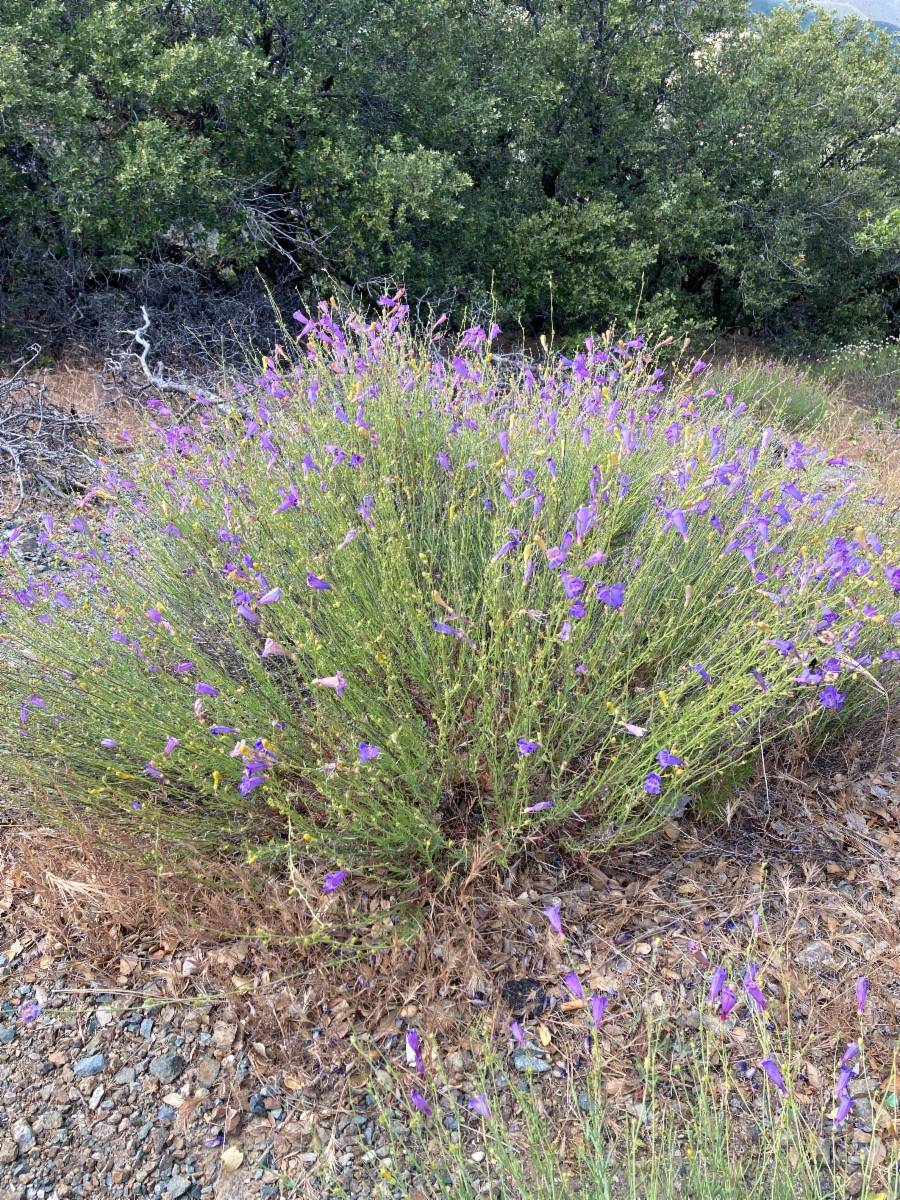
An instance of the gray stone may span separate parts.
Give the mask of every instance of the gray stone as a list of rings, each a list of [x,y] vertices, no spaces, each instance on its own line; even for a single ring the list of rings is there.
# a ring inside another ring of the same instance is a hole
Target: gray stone
[[[221,1065],[215,1058],[209,1057],[205,1057],[198,1062],[197,1067],[197,1082],[202,1087],[211,1088],[215,1083],[221,1070]]]
[[[18,1120],[12,1127],[12,1137],[22,1154],[26,1154],[37,1145],[36,1139],[29,1124],[24,1120]]]
[[[139,1028],[139,1033],[141,1037],[148,1039],[151,1037],[154,1025],[153,1018],[148,1017],[143,1019]]]
[[[16,1036],[16,1030],[14,1026],[0,1027],[0,1044],[7,1045],[13,1042]]]
[[[80,1060],[76,1062],[73,1069],[74,1075],[78,1078],[88,1078],[101,1073],[105,1070],[107,1064],[104,1054],[96,1054]]]
[[[181,1055],[175,1052],[159,1056],[152,1061],[149,1068],[151,1074],[157,1078],[161,1083],[168,1084],[173,1082],[180,1076],[186,1065]]]
[[[513,1060],[515,1068],[522,1073],[530,1070],[536,1073],[546,1072],[551,1069],[550,1064],[543,1059],[531,1054],[527,1054],[523,1052],[515,1053]]]
[[[135,1082],[135,1072],[133,1067],[122,1067],[117,1073],[114,1079],[115,1085],[129,1085]]]
[[[445,1066],[448,1072],[455,1074],[462,1074],[465,1070],[466,1064],[464,1056],[460,1050],[449,1054],[445,1060]]]
[[[173,1200],[183,1196],[190,1190],[191,1185],[191,1181],[189,1177],[181,1175],[172,1176],[166,1189],[166,1196]]]
[[[157,1114],[157,1119],[161,1121],[168,1120],[174,1120],[177,1114],[175,1109],[168,1105],[163,1104],[158,1107]]]
[[[834,962],[833,954],[830,944],[825,941],[814,941],[799,951],[796,957],[798,963],[802,966],[809,968],[820,966],[829,966]]]

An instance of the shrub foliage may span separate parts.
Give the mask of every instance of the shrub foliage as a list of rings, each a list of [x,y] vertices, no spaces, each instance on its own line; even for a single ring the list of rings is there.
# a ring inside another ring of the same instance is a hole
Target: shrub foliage
[[[588,342],[583,352],[543,369],[491,357],[492,330],[469,329],[455,347],[406,333],[404,305],[384,298],[381,320],[338,322],[325,304],[288,349],[279,348],[229,406],[201,398],[187,420],[151,401],[155,446],[102,470],[63,539],[48,517],[42,537],[58,554],[52,576],[32,577],[11,539],[3,598],[3,745],[21,771],[114,823],[208,849],[246,844],[257,858],[297,844],[347,865],[374,863],[403,877],[465,865],[475,850],[495,857],[556,830],[570,846],[588,851],[642,836],[665,822],[684,796],[707,800],[778,732],[850,706],[893,658],[896,538],[878,503],[861,499],[841,460],[761,426],[741,400],[706,385],[703,362],[663,370],[641,340]]]

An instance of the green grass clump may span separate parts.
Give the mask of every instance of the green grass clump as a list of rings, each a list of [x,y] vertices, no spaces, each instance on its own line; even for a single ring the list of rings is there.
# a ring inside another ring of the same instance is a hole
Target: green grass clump
[[[160,846],[207,851],[247,846],[252,858],[272,857],[293,844],[351,867],[379,867],[405,882],[469,866],[476,852],[490,859],[552,834],[585,851],[636,839],[663,825],[684,794],[701,800],[782,730],[864,702],[894,650],[896,539],[882,505],[860,501],[825,452],[763,427],[745,403],[706,384],[702,362],[666,378],[641,341],[597,343],[542,370],[498,364],[483,330],[469,330],[455,347],[417,340],[405,331],[403,306],[388,303],[379,322],[308,320],[290,353],[280,349],[228,411],[201,399],[188,425],[153,401],[153,443],[122,465],[104,463],[50,575],[32,575],[9,546],[2,602],[2,746],[11,765],[114,827],[152,834]]]

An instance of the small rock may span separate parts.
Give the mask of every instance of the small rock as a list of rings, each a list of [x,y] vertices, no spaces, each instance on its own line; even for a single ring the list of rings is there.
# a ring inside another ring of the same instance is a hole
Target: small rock
[[[226,1050],[230,1048],[235,1039],[237,1031],[237,1026],[218,1021],[214,1025],[210,1044],[213,1050]]]
[[[161,1121],[168,1120],[174,1120],[177,1114],[175,1109],[166,1104],[162,1104],[158,1107],[157,1114],[157,1119]]]
[[[11,1132],[14,1141],[22,1154],[26,1154],[36,1146],[36,1139],[29,1124],[24,1120],[19,1120],[13,1124]]]
[[[0,1144],[0,1165],[9,1165],[15,1162],[19,1153],[19,1148],[13,1141],[8,1141]]]
[[[73,1070],[76,1078],[88,1078],[101,1073],[106,1067],[106,1060],[104,1054],[96,1054],[89,1057],[82,1059],[75,1063]]]
[[[587,1092],[581,1089],[578,1094],[577,1100],[579,1108],[585,1112],[592,1112],[596,1111],[596,1105],[590,1098]]]
[[[242,1165],[244,1158],[243,1152],[236,1146],[233,1145],[226,1148],[223,1153],[220,1161],[223,1169],[227,1173],[231,1173],[236,1171]]]
[[[465,1059],[462,1051],[457,1051],[449,1054],[445,1060],[445,1067],[448,1072],[452,1074],[462,1074],[465,1070]]]
[[[518,1071],[522,1072],[531,1071],[538,1073],[549,1071],[551,1067],[549,1063],[535,1055],[527,1054],[520,1052],[515,1054],[513,1059],[514,1065]]]
[[[133,1067],[122,1067],[117,1073],[114,1078],[114,1083],[121,1086],[131,1084],[135,1082],[135,1072]]]
[[[855,1197],[860,1195],[863,1189],[864,1179],[861,1171],[857,1171],[847,1179],[845,1186],[846,1188],[846,1194],[850,1197]]]
[[[249,1109],[252,1114],[258,1116],[268,1116],[268,1110],[265,1105],[265,1098],[259,1093],[251,1095],[249,1099]]]
[[[111,1024],[114,1017],[113,1010],[108,1006],[102,1006],[97,1008],[95,1015],[97,1023],[100,1027],[105,1027]]]
[[[176,1200],[190,1190],[191,1186],[191,1179],[183,1175],[177,1175],[170,1178],[165,1194],[172,1200]]]
[[[215,1084],[221,1069],[221,1064],[214,1058],[208,1057],[200,1060],[197,1066],[197,1080],[199,1085],[203,1087],[210,1088]]]
[[[301,1162],[307,1165],[312,1165],[317,1161],[318,1157],[317,1153],[313,1152],[307,1152],[302,1154],[299,1156]]]
[[[797,962],[802,966],[809,968],[820,966],[830,966],[834,960],[831,947],[827,941],[815,941],[803,948],[796,956]]]
[[[475,1163],[480,1163],[486,1158],[485,1152],[481,1151],[475,1151],[471,1156],[471,1160]]]
[[[148,1017],[142,1020],[139,1029],[139,1035],[145,1039],[149,1039],[153,1033],[154,1022],[152,1018]]]
[[[538,1016],[544,1008],[545,994],[542,984],[538,980],[531,978],[507,980],[501,987],[501,995],[509,1007],[514,1016]]]
[[[14,1026],[9,1026],[0,1028],[0,1044],[8,1045],[13,1042],[16,1036],[16,1030]]]
[[[151,1074],[164,1084],[172,1083],[180,1076],[186,1064],[181,1055],[175,1052],[159,1056],[152,1061],[149,1068]]]
[[[868,1080],[864,1078],[852,1078],[847,1087],[848,1094],[855,1099],[868,1096],[871,1086]]]

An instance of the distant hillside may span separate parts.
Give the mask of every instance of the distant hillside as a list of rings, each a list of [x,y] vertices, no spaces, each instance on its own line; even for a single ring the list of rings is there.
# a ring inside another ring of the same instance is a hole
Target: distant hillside
[[[879,26],[887,30],[900,32],[900,0],[856,0],[856,3],[846,3],[839,0],[811,0],[815,5],[825,8],[839,17],[856,16],[871,20]],[[767,14],[780,5],[782,0],[751,0],[750,5],[751,11]]]

